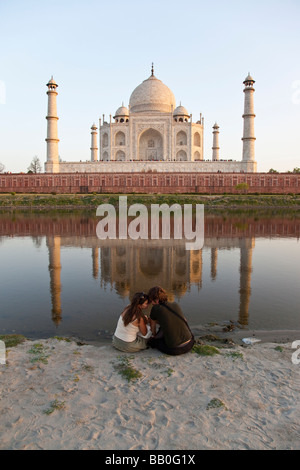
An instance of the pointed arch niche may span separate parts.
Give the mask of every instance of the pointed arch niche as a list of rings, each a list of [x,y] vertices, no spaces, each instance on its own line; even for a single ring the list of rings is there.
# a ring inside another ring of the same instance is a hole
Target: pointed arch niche
[[[161,133],[155,129],[149,128],[141,133],[139,137],[138,146],[138,150],[139,160],[145,161],[146,160],[163,160],[163,137]]]

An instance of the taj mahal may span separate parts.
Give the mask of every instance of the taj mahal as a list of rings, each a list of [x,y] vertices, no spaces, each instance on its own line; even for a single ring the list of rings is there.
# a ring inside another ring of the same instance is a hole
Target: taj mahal
[[[111,173],[134,172],[234,172],[253,173],[257,171],[257,164],[255,160],[254,109],[254,81],[249,73],[244,82],[244,112],[242,116],[244,124],[243,129],[243,147],[240,161],[220,159],[219,127],[216,122],[212,127],[212,151],[210,160],[204,160],[204,117],[199,113],[199,120],[193,123],[193,117],[181,103],[177,107],[173,92],[160,80],[154,74],[154,69],[152,64],[151,75],[133,90],[127,108],[123,103],[107,121],[104,115],[99,120],[99,127],[94,123],[91,127],[91,143],[89,160],[76,162],[69,162],[61,161],[59,157],[59,150],[57,102],[57,89],[58,85],[52,77],[47,84],[48,105],[47,122],[47,159],[45,165],[45,173]]]

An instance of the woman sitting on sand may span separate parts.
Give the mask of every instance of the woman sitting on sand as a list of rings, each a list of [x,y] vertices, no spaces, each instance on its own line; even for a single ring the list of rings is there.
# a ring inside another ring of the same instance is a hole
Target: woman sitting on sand
[[[143,292],[139,292],[134,295],[130,305],[126,307],[120,316],[113,338],[113,346],[117,349],[124,352],[136,352],[147,348],[147,340],[148,334],[147,324],[148,322],[146,317],[142,311],[148,307],[148,296]]]
[[[153,306],[150,314],[151,330],[152,328],[153,337],[149,339],[148,345],[153,348],[157,348],[162,352],[171,355],[180,355],[186,353],[191,350],[195,342],[194,337],[185,318],[184,317],[180,307],[177,303],[168,302],[168,297],[166,292],[159,285],[150,289],[148,293],[149,301]],[[156,329],[157,323],[160,328],[157,334]]]

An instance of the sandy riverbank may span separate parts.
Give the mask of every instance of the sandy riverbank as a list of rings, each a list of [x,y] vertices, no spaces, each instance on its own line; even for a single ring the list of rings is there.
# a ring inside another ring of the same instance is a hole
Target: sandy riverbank
[[[237,449],[300,449],[300,407],[299,400],[300,378],[300,366],[292,363],[291,343],[282,344],[261,342],[251,346],[223,344],[219,349],[220,354],[205,357],[192,352],[180,357],[165,356],[156,350],[149,349],[134,355],[124,355],[111,346],[79,345],[74,341],[70,342],[56,339],[26,342],[7,350],[7,365],[0,365],[1,398],[0,449],[98,449],[121,450],[134,449],[158,450]],[[138,377],[134,380],[127,380],[136,373]],[[127,369],[128,376],[122,376]]]

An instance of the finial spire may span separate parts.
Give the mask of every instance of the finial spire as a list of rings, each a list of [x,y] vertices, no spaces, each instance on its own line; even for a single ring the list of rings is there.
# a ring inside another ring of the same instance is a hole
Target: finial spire
[[[151,76],[154,76],[154,65],[152,61],[151,74]]]

